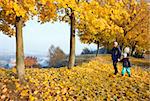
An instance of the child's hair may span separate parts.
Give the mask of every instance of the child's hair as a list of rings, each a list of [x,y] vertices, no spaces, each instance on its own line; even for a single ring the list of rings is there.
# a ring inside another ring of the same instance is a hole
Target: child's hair
[[[129,53],[130,52],[130,48],[129,47],[125,47],[124,51],[125,53]]]

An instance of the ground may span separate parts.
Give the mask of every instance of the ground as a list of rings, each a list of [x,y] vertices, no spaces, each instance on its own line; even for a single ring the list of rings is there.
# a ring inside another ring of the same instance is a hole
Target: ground
[[[66,67],[60,68],[56,68],[42,69],[34,68],[26,69],[26,73],[25,77],[26,81],[24,84],[20,85],[18,79],[16,79],[16,72],[15,68],[10,70],[0,69],[0,91],[1,89],[0,96],[1,96],[0,101],[36,101],[131,101],[149,101],[150,99],[150,84],[149,86],[150,80],[150,73],[149,69],[143,69],[143,67],[141,67],[134,65],[131,69],[131,77],[128,77],[126,74],[123,78],[120,73],[122,68],[122,64],[118,64],[119,74],[115,75],[113,75],[114,70],[112,65],[110,56],[108,55],[104,55],[96,58],[91,58],[89,62],[83,63],[71,69],[67,69]],[[135,62],[136,64],[147,63],[147,60],[142,60],[138,59]],[[135,58],[130,59],[134,62],[133,60],[136,60]]]

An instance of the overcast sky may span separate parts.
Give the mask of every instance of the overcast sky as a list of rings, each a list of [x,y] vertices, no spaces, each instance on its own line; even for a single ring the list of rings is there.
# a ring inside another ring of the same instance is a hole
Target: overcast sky
[[[48,48],[53,44],[54,46],[58,46],[67,54],[69,54],[69,48],[70,32],[70,28],[68,24],[64,23],[57,22],[53,24],[49,23],[42,24],[38,23],[36,19],[34,20],[30,20],[25,24],[27,25],[23,28],[24,44],[24,50],[26,54],[41,54],[46,55],[48,52]],[[0,53],[4,53],[2,52],[9,53],[15,53],[16,48],[15,45],[15,37],[11,37],[11,38],[5,35],[1,32],[0,33]],[[81,53],[81,52],[84,47],[88,47],[90,49],[94,49],[97,47],[94,45],[89,45],[81,44],[78,37],[76,39],[76,53],[77,55]]]

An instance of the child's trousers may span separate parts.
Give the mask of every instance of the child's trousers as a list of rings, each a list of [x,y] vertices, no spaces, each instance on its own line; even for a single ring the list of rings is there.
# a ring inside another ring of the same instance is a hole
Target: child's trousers
[[[122,77],[127,71],[129,78],[131,76],[130,67],[123,67],[122,70]]]

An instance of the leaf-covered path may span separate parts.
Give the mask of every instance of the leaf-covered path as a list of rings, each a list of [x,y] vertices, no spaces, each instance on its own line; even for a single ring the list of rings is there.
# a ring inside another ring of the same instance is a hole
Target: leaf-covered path
[[[134,101],[138,100],[139,101],[143,100],[145,101],[149,101],[150,99],[149,95],[150,95],[149,85],[150,79],[150,73],[149,71],[145,71],[139,68],[131,68],[132,73],[131,77],[126,76],[122,77],[120,74],[116,75],[117,76],[113,75],[113,68],[111,64],[103,64],[96,60],[93,60],[88,63],[84,63],[80,66],[73,67],[72,69],[63,68],[55,69],[57,68],[43,69],[26,69],[26,80],[27,82],[23,85],[19,84],[17,79],[15,79],[15,69],[9,70],[4,70],[0,69],[0,83],[1,81],[0,86],[1,93],[0,91],[1,99],[2,101],[8,99],[6,100],[19,101],[28,101],[26,100],[33,101],[88,101],[104,101],[102,100],[109,101],[115,101],[113,100],[121,101],[130,100]],[[121,66],[119,66],[119,71],[121,71]]]

